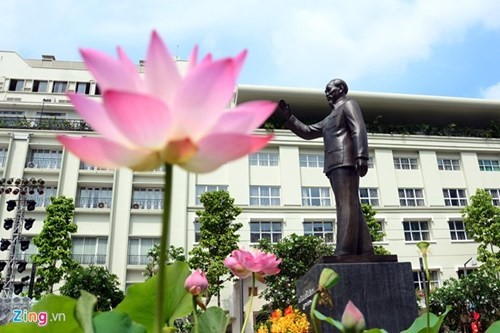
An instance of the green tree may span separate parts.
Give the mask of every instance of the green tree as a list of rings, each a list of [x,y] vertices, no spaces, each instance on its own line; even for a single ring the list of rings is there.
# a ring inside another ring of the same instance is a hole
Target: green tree
[[[493,206],[492,197],[488,192],[479,188],[471,198],[471,203],[462,210],[462,214],[465,227],[468,237],[472,238],[475,242],[479,243],[477,251],[477,259],[483,263],[480,269],[490,269],[498,275],[500,272],[500,251],[497,250],[500,246],[500,207]],[[495,253],[495,248],[497,249]]]
[[[451,305],[452,309],[446,316],[443,324],[451,331],[460,332],[463,325],[470,327],[471,320],[470,315],[471,305],[481,316],[481,322],[483,329],[489,326],[500,317],[500,280],[491,271],[485,270],[477,270],[460,279],[451,278],[445,281],[442,287],[437,288],[432,291],[430,295],[430,311],[436,314],[443,313],[447,305]]]
[[[60,197],[51,197],[51,204],[46,207],[47,216],[44,222],[43,228],[39,234],[33,238],[33,243],[38,247],[38,253],[32,256],[34,265],[36,265],[36,274],[40,276],[34,286],[34,297],[37,298],[45,294],[52,293],[54,285],[58,283],[72,270],[80,265],[72,258],[72,248],[71,235],[77,231],[77,226],[73,221],[75,207],[72,198]]]
[[[366,204],[362,204],[362,211],[368,226],[371,237],[373,242],[382,241],[386,235],[381,229],[381,225],[375,218],[376,212],[371,205]],[[381,245],[374,245],[374,251],[376,255],[388,255],[391,253]]]
[[[217,296],[218,305],[220,306],[220,292],[225,282],[233,278],[228,268],[224,266],[223,262],[230,254],[233,250],[238,249],[239,235],[237,231],[242,227],[242,223],[234,223],[235,218],[241,213],[241,209],[234,205],[234,200],[226,190],[207,192],[201,196],[200,200],[205,209],[195,212],[199,218],[200,228],[200,240],[198,245],[189,252],[189,263],[192,268],[198,268],[205,272],[209,285],[206,295],[206,304],[208,304],[213,296]]]
[[[157,274],[158,270],[158,263],[160,251],[160,246],[157,242],[147,253],[147,257],[149,257],[149,261],[147,265],[146,264],[146,269],[143,273],[143,275],[147,280]],[[186,262],[185,252],[182,247],[176,247],[171,244],[169,251],[167,251],[167,258],[169,258],[167,264],[171,263],[175,261],[179,261]]]
[[[325,243],[322,238],[310,235],[300,235],[293,234],[276,243],[272,243],[266,239],[262,239],[256,247],[265,252],[273,253],[282,261],[279,267],[281,270],[279,274],[265,277],[266,289],[260,294],[270,303],[266,306],[270,309],[284,308],[290,305],[296,307],[298,303],[295,287],[296,281],[302,277],[314,264],[317,260],[323,256],[333,255],[334,247]]]
[[[68,296],[77,299],[80,297],[80,290],[84,290],[96,296],[97,298],[96,311],[107,311],[117,306],[124,299],[124,293],[119,287],[118,276],[109,272],[107,269],[101,266],[91,266],[85,267],[80,266],[73,270],[71,272],[67,277],[66,282],[59,290],[62,295]]]

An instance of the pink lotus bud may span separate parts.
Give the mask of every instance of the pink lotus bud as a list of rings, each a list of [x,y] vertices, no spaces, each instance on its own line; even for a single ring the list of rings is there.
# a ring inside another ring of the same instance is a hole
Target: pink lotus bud
[[[341,319],[341,322],[347,332],[363,332],[366,326],[364,316],[356,306],[350,301],[349,301],[345,309]]]
[[[190,293],[195,296],[199,295],[200,294],[208,288],[208,282],[205,276],[205,273],[198,269],[194,271],[185,280],[184,288]]]

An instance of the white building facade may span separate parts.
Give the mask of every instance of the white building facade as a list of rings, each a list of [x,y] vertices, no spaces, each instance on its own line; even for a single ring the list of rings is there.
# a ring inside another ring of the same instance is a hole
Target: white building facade
[[[96,168],[82,162],[63,148],[56,140],[56,134],[95,135],[78,117],[65,94],[69,92],[77,92],[99,99],[99,88],[81,62],[56,61],[53,56],[43,56],[41,60],[27,60],[12,52],[0,52],[0,171],[4,178],[43,178],[46,188],[44,195],[36,195],[37,209],[26,214],[37,219],[32,229],[23,231],[24,236],[31,237],[40,232],[50,195],[75,198],[78,231],[73,240],[73,257],[83,264],[103,264],[120,278],[123,287],[144,280],[142,273],[147,262],[146,253],[159,238],[163,198],[163,171],[135,172],[127,169],[109,170]],[[478,264],[475,259],[477,244],[466,237],[460,211],[478,188],[488,189],[498,206],[500,198],[500,138],[488,138],[370,133],[368,138],[370,150],[370,169],[359,185],[362,202],[372,204],[386,236],[382,244],[402,262],[410,262],[416,273],[419,269],[419,253],[415,244],[422,239],[431,242],[429,262],[433,285],[440,285],[446,278],[455,277],[469,259],[468,267]],[[236,220],[244,224],[240,232],[241,247],[248,248],[264,237],[276,242],[292,233],[320,235],[330,242],[335,240],[335,201],[328,180],[322,173],[323,149],[321,140],[304,141],[289,131],[278,129],[272,142],[261,152],[227,164],[210,174],[192,174],[174,166],[173,221],[171,243],[189,250],[197,243],[196,211],[202,208],[198,199],[202,192],[225,188],[244,211]],[[355,92],[348,94],[359,101],[365,114],[372,118],[379,112],[387,112],[384,116],[410,123],[420,117],[438,122],[447,117],[450,123],[470,118],[470,122],[497,120],[500,113],[500,102],[420,96],[378,94]],[[321,90],[240,86],[235,93],[234,103],[255,99],[287,99],[299,118],[307,120],[321,118],[328,109]],[[221,301],[234,319],[240,315],[239,286],[227,287]],[[0,202],[0,216],[2,220],[13,215],[5,209],[8,196],[2,195]],[[1,228],[0,237],[9,239],[11,231]],[[21,256],[28,258],[36,249],[32,247]],[[415,273],[416,286],[422,285],[419,276]],[[243,295],[246,304],[248,293],[246,284]],[[258,310],[262,302],[256,302],[254,309]],[[241,324],[235,319],[234,328]]]

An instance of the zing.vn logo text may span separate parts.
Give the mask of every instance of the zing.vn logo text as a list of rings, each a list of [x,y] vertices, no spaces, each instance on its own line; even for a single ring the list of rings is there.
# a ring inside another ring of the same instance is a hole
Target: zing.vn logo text
[[[50,317],[47,312],[29,312],[26,310],[14,309],[13,312],[14,316],[12,322],[20,323],[23,322],[30,322],[37,323],[38,326],[46,326],[49,321],[66,321],[65,313],[52,313]]]

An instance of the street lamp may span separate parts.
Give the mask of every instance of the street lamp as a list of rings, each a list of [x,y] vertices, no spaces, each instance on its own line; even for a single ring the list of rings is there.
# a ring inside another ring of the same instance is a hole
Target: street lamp
[[[41,109],[39,122],[38,126],[40,129],[42,120],[44,110],[44,106],[46,102],[51,102],[51,99],[45,98],[43,98],[42,103],[42,107]]]

